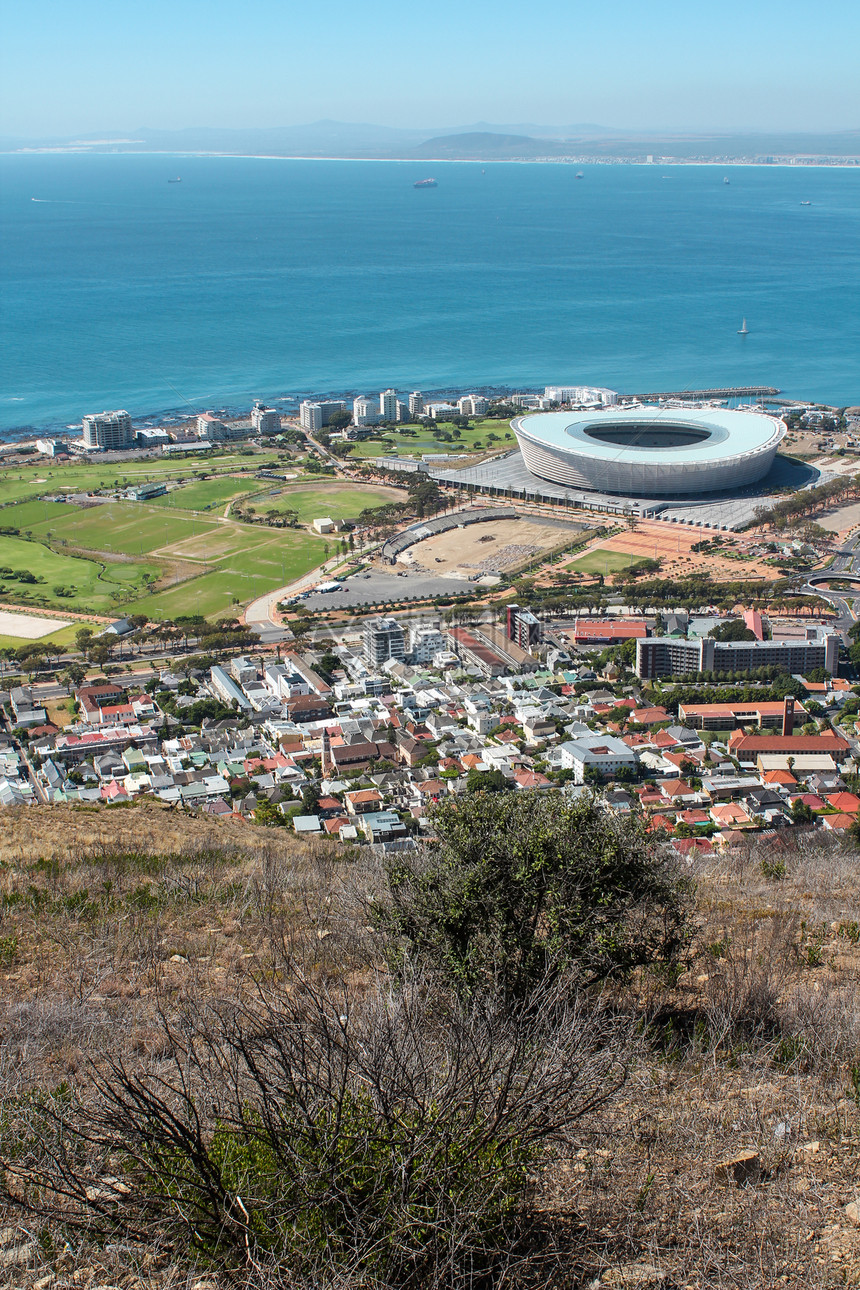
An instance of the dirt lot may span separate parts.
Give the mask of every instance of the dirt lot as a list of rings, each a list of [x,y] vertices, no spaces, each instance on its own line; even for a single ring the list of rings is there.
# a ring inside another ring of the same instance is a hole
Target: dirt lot
[[[543,551],[551,551],[566,540],[572,544],[577,536],[572,528],[569,533],[555,525],[546,525],[537,520],[503,520],[477,524],[436,535],[410,548],[409,553],[415,561],[413,566],[441,576],[459,569],[474,571],[510,570]]]
[[[743,559],[728,558],[714,552],[696,553],[691,548],[713,536],[707,531],[644,521],[633,531],[625,531],[596,544],[590,550],[604,550],[628,553],[643,559],[647,558],[661,560],[661,576],[676,576],[703,570],[708,571],[716,581],[727,581],[742,578],[774,579],[779,576],[778,570],[746,555],[746,551],[750,544],[747,540],[720,533],[724,552],[737,552]]]

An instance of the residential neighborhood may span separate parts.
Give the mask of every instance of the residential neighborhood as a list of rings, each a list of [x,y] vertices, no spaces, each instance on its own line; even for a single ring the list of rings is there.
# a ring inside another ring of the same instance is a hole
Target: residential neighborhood
[[[653,677],[642,652],[652,642],[676,649],[745,620],[731,616],[690,617],[676,638],[655,634],[662,624],[645,618],[540,622],[530,611],[508,605],[503,628],[483,620],[370,618],[344,628],[338,639],[174,664],[144,678],[112,667],[105,676],[86,676],[49,712],[37,685],[16,685],[3,695],[7,729],[0,734],[0,804],[71,803],[116,806],[149,796],[177,809],[276,826],[354,846],[409,848],[433,834],[433,805],[445,798],[480,791],[604,793],[607,806],[618,812],[640,811],[681,853],[735,845],[748,834],[800,828],[850,829],[860,813],[856,720],[860,699],[851,683],[819,665],[837,659],[839,640],[823,623],[803,629],[809,678],[769,666],[774,641],[802,635],[785,624],[758,622],[754,640],[744,640],[747,671]]]

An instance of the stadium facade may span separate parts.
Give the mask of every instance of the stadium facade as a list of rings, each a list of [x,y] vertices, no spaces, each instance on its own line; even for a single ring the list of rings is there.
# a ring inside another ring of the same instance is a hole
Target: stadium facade
[[[600,492],[655,497],[678,497],[743,488],[762,479],[768,472],[787,429],[781,419],[762,413],[723,409],[650,406],[630,406],[594,412],[555,412],[519,417],[512,422],[525,464],[530,473],[553,483]]]

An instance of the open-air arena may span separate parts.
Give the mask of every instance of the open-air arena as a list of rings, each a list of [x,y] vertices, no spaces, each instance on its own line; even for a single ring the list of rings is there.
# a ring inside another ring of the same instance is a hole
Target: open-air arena
[[[608,493],[673,497],[741,488],[757,482],[767,474],[787,429],[781,419],[762,413],[710,408],[697,409],[631,406],[602,412],[552,412],[516,418],[512,424],[528,471],[554,483]]]

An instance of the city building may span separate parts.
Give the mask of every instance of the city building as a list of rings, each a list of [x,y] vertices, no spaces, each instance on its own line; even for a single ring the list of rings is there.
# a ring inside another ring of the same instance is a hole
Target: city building
[[[413,391],[409,396],[408,404],[410,417],[416,418],[424,414],[424,400],[421,391]]]
[[[432,663],[436,655],[445,650],[446,646],[445,638],[439,629],[430,626],[412,624],[409,630],[409,656],[412,662],[418,664]]]
[[[163,428],[150,428],[148,427],[136,430],[136,439],[138,446],[147,449],[152,449],[165,446],[170,443],[170,436]]]
[[[378,425],[381,419],[377,400],[367,396],[359,396],[353,400],[353,421],[356,426],[373,426]]]
[[[483,416],[487,412],[489,404],[488,400],[482,396],[473,394],[460,397],[458,401],[458,408],[461,415],[467,416]]]
[[[753,725],[757,727],[780,729],[784,735],[791,735],[795,718],[802,720],[806,718],[806,710],[799,701],[788,698],[784,701],[753,701],[743,704],[721,703],[707,704],[679,703],[678,714],[679,721],[696,729],[715,730],[727,730],[743,725]]]
[[[279,413],[274,409],[264,406],[261,402],[256,401],[251,411],[251,424],[254,431],[260,434],[273,434],[279,432],[281,428],[281,418]]]
[[[634,771],[637,763],[636,753],[619,737],[595,732],[564,743],[559,746],[559,759],[561,768],[573,770],[575,783],[583,784],[590,772],[607,778],[616,775],[621,769]]]
[[[396,422],[398,419],[398,399],[396,391],[390,388],[380,393],[379,398],[379,415],[381,420],[385,422]]]
[[[541,631],[540,622],[532,612],[516,604],[508,604],[506,612],[506,632],[508,639],[516,643],[522,650],[530,652],[532,648],[540,643]]]
[[[51,457],[54,457],[68,453],[68,444],[64,441],[60,439],[53,439],[41,438],[36,440],[35,446],[38,453]]]
[[[598,646],[603,647],[620,644],[630,639],[639,639],[647,637],[647,627],[644,621],[620,619],[608,620],[592,620],[585,618],[578,618],[572,633],[564,633],[573,638],[574,644],[584,646]]]
[[[650,497],[679,497],[730,489],[734,491],[762,479],[769,471],[787,428],[779,418],[761,413],[720,408],[668,409],[661,406],[629,406],[590,412],[552,412],[516,419],[512,423],[528,472],[554,483],[601,492]]]
[[[214,441],[224,440],[227,436],[227,429],[223,422],[210,411],[197,416],[196,431],[198,437]]]
[[[377,668],[390,659],[401,661],[405,658],[406,651],[403,629],[397,621],[391,618],[378,617],[370,620],[365,624],[364,635],[364,659],[369,667]]]
[[[461,414],[458,405],[447,402],[439,401],[426,404],[425,414],[435,420],[448,420]]]
[[[637,639],[636,673],[642,680],[669,675],[688,675],[700,672],[727,673],[748,673],[770,667],[795,675],[805,676],[809,671],[822,668],[834,676],[838,670],[839,636],[834,632],[823,628],[807,627],[807,639],[737,641],[721,642],[708,638],[693,640],[663,637]]]
[[[130,414],[124,410],[102,412],[98,414],[88,414],[83,416],[83,438],[85,448],[103,451],[121,450],[134,446],[135,440]]]
[[[544,399],[550,403],[559,403],[586,406],[613,406],[617,404],[618,396],[615,391],[599,387],[573,386],[569,387],[559,386],[546,386],[544,393]]]
[[[318,431],[330,423],[331,418],[335,413],[347,410],[347,403],[342,400],[331,400],[315,401],[305,400],[300,405],[300,424],[302,429],[311,433]]]

